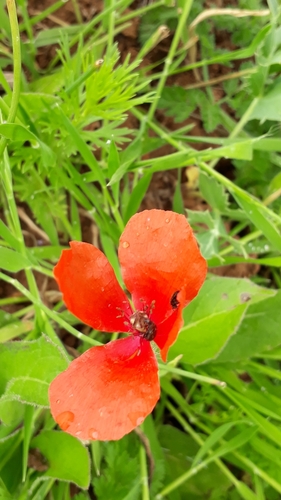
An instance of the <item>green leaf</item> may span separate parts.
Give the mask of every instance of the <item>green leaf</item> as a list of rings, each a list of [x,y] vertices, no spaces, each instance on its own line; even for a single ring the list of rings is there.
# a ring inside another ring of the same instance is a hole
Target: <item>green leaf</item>
[[[4,247],[0,247],[0,268],[10,272],[17,272],[23,269],[30,268],[31,264],[27,258],[21,254],[17,252],[10,249]]]
[[[193,467],[200,461],[201,461],[206,454],[210,451],[219,440],[223,438],[223,436],[234,426],[238,424],[236,423],[241,423],[241,421],[237,422],[233,421],[227,423],[220,426],[211,433],[200,448],[194,459],[192,466]]]
[[[127,223],[130,218],[137,212],[143,199],[151,181],[152,175],[146,172],[141,179],[137,183],[132,192],[127,205],[125,209],[124,218],[124,223]]]
[[[20,424],[23,419],[24,415],[24,405],[18,401],[13,399],[13,397],[7,396],[3,396],[0,400],[0,419],[3,424],[7,426],[10,425],[14,425],[15,427]]]
[[[33,145],[33,147],[40,147],[42,154],[42,161],[45,166],[49,167],[55,163],[55,156],[52,150],[43,142],[27,128],[23,127],[22,125],[16,124],[0,124],[0,135],[2,135],[8,139],[12,141],[16,141],[23,142],[30,141]]]
[[[192,461],[198,451],[199,447],[195,440],[190,436],[176,428],[169,425],[160,425],[158,432],[158,437],[166,459],[166,464],[165,484],[168,485],[184,474],[190,469]],[[229,481],[220,469],[212,461],[207,467],[202,469],[196,474],[182,484],[169,495],[169,499],[177,499],[181,500],[194,499],[203,499],[208,498],[210,492],[217,488],[219,483],[224,490],[229,486]],[[181,493],[176,496],[177,492]]]
[[[209,176],[204,172],[200,171],[199,180],[199,188],[201,192],[203,197],[207,202],[213,209],[217,209],[219,212],[223,213],[229,208],[228,197],[223,186],[215,179]]]
[[[1,328],[0,329],[0,343],[3,343],[8,341],[25,333],[29,332],[33,329],[34,325],[33,322],[29,321],[20,321],[12,323],[8,325]]]
[[[281,291],[279,291],[272,297],[270,297],[258,303],[250,303],[243,320],[237,331],[236,335],[232,337],[217,358],[216,362],[222,363],[227,362],[236,362],[239,360],[247,359],[264,351],[269,351],[281,343],[281,333],[280,329],[281,317]]]
[[[46,477],[53,478],[64,481],[73,482],[81,488],[86,489],[88,488],[90,479],[90,461],[88,451],[79,440],[69,434],[58,431],[47,430],[42,432],[32,440],[31,445],[32,448],[38,448],[45,457],[47,458],[49,466],[48,470],[42,474],[42,477]]]
[[[183,328],[175,345],[171,347],[169,359],[182,354],[183,356],[182,360],[187,363],[195,365],[204,363],[216,357],[230,337],[235,334],[247,308],[247,304],[243,304],[230,311],[223,312],[212,315],[197,322],[193,322]]]
[[[46,337],[43,336],[34,341],[25,341],[0,344],[0,394],[6,391],[9,395],[32,404],[36,404],[44,406],[48,406],[48,385],[55,377],[59,373],[68,367],[68,361],[65,354],[54,344],[49,341]]]
[[[245,212],[247,216],[252,222],[268,239],[273,246],[281,252],[281,237],[280,232],[272,221],[270,220],[265,208],[262,204],[252,203],[249,196],[242,196],[240,192],[236,192],[233,190],[232,194],[240,206]]]
[[[80,135],[80,132],[63,112],[62,108],[56,108],[63,125],[68,133],[71,137],[76,148],[79,152],[86,163],[89,167],[95,174],[97,180],[103,185],[104,183],[104,179],[102,171],[91,149]]]
[[[6,243],[14,249],[18,251],[20,251],[20,243],[15,236],[11,233],[9,229],[4,223],[1,219],[0,221],[0,235]]]
[[[105,446],[102,442],[104,459],[101,468],[101,474],[99,478],[93,478],[93,484],[95,495],[98,500],[106,500],[110,499],[119,500],[124,500],[128,495],[130,500],[134,500],[129,495],[132,490],[136,489],[134,498],[138,499],[140,487],[139,466],[138,453],[139,447],[139,443],[133,432],[130,436],[125,436],[122,440],[108,442]]]
[[[175,344],[170,348],[169,359],[182,354],[184,362],[195,365],[204,363],[217,358],[227,342],[231,341],[230,337],[236,333],[251,302],[258,302],[257,306],[258,308],[261,300],[263,304],[268,296],[272,295],[276,292],[265,289],[259,287],[248,280],[229,278],[213,278],[206,281],[203,286],[198,295],[189,305],[184,311],[184,326]]]
[[[130,168],[136,159],[140,157],[142,148],[142,142],[140,137],[137,137],[120,155],[120,167],[116,170],[112,176],[108,186],[111,186],[118,182]]]
[[[262,122],[267,120],[278,121],[278,123],[281,119],[281,83],[279,79],[278,79],[272,89],[264,96],[259,99],[249,119],[258,119]]]

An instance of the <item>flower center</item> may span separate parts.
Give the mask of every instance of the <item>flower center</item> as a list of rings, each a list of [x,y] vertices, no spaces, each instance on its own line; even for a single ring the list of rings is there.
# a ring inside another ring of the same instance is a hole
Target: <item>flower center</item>
[[[157,330],[156,324],[152,321],[150,320],[148,314],[147,316],[146,312],[141,311],[137,311],[131,315],[129,320],[131,325],[136,331],[140,333],[143,338],[149,341],[151,341],[155,338]]]

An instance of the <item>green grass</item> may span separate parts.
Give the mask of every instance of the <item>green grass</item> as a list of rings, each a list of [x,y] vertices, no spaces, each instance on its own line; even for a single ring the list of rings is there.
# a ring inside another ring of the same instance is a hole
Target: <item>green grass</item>
[[[1,121],[0,126],[1,187],[0,192],[0,278],[10,293],[0,299],[0,306],[15,305],[11,313],[0,310],[0,496],[6,500],[90,500],[208,499],[213,500],[277,500],[281,494],[281,387],[280,383],[281,263],[281,155],[280,8],[275,0],[269,1],[267,10],[260,0],[238,1],[237,9],[250,9],[245,18],[229,12],[198,18],[203,9],[203,2],[159,0],[128,11],[133,0],[105,0],[103,10],[84,24],[77,0],[72,1],[77,24],[34,30],[51,15],[55,15],[64,2],[59,1],[32,18],[25,0],[0,4],[0,83],[5,91],[0,98]],[[53,267],[70,239],[82,240],[85,216],[96,232],[95,237],[120,279],[116,250],[125,224],[138,210],[156,172],[195,166],[196,190],[208,205],[208,211],[185,210],[179,176],[171,204],[174,210],[187,215],[210,267],[251,263],[260,265],[261,272],[250,279],[209,276],[200,293],[184,312],[185,324],[166,365],[159,363],[162,395],[153,415],[147,418],[138,433],[132,433],[117,442],[92,442],[88,447],[70,435],[57,430],[48,410],[47,385],[66,365],[69,358],[57,333],[64,330],[79,339],[79,353],[105,340],[103,335],[95,331],[86,332],[76,318],[63,309],[50,280]],[[139,52],[135,59],[121,58],[115,38],[136,18],[140,19],[138,39]],[[44,70],[37,65],[38,52],[56,43],[59,48]],[[171,31],[167,52],[152,63],[148,56],[168,33],[163,24]],[[167,85],[175,75],[187,75],[188,86]],[[177,124],[176,130],[167,129],[160,118],[163,114]],[[228,160],[231,176],[222,174],[220,159]],[[213,81],[213,65],[220,65],[220,81]],[[128,128],[125,121],[128,113],[134,118],[135,128]],[[165,156],[158,149],[168,143],[171,153]],[[192,129],[200,122],[202,136],[194,135]],[[26,246],[27,234],[32,234],[34,246]],[[13,66],[13,88],[6,79]],[[226,48],[219,42],[221,33],[228,43]],[[30,456],[37,450],[34,469]],[[214,86],[221,91],[215,97]]]

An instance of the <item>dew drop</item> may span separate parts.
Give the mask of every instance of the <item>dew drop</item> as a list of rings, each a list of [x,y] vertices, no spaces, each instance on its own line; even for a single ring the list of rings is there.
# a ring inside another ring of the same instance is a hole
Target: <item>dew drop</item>
[[[82,431],[78,431],[74,434],[77,436],[81,435]]]
[[[103,293],[105,289],[103,288],[105,287],[101,287],[101,290]]]
[[[136,422],[137,426],[141,425],[144,420],[144,417],[139,417]]]
[[[60,399],[57,399],[56,402],[58,405],[60,403]]]
[[[144,420],[145,416],[138,411],[136,412],[131,412],[128,416],[133,426],[136,427],[140,425]]]
[[[89,431],[88,435],[90,439],[98,440],[96,439],[98,439],[98,435],[99,435],[97,431],[93,428],[90,428]]]
[[[65,411],[61,413],[56,417],[56,420],[58,424],[61,428],[62,430],[66,431],[74,420],[75,417],[73,412],[69,411]]]
[[[170,221],[170,219],[168,218],[164,220],[166,221],[164,222],[169,223]]]
[[[124,249],[125,248],[128,248],[130,246],[129,242],[125,241],[124,241],[122,245]]]

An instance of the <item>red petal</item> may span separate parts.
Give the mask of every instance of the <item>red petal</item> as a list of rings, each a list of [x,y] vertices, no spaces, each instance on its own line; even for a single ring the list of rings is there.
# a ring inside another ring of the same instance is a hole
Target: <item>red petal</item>
[[[130,336],[124,339],[113,341],[103,346],[93,347],[71,363],[67,370],[57,376],[50,386],[49,395],[52,415],[61,428],[71,434],[85,440],[117,440],[137,427],[154,408],[159,398],[160,392],[157,362],[149,342],[139,337]]]
[[[158,325],[157,330],[157,334],[154,340],[160,349],[161,351],[161,356],[163,361],[166,361],[169,348],[175,341],[181,328],[183,325],[183,321],[182,314],[183,306],[179,306],[167,319]]]
[[[171,301],[176,291],[182,291],[181,296],[184,301],[181,305],[185,306],[196,296],[205,279],[207,268],[206,261],[202,256],[191,228],[184,216],[173,212],[154,209],[139,213],[132,217],[125,228],[120,240],[119,255],[125,285],[132,294],[134,304],[137,309],[142,309],[145,303],[149,309],[154,300],[156,305],[151,314],[151,318],[157,325],[174,312]]]
[[[104,254],[98,249],[90,244],[73,241],[70,243],[71,249],[63,251],[59,261],[54,270],[54,275],[63,294],[63,299],[68,309],[81,320],[92,327],[99,330],[111,332],[114,331],[128,331],[127,327],[124,323],[125,319],[120,310],[121,308],[129,317],[132,313],[131,308],[127,298],[120,286],[116,278],[112,268]]]

